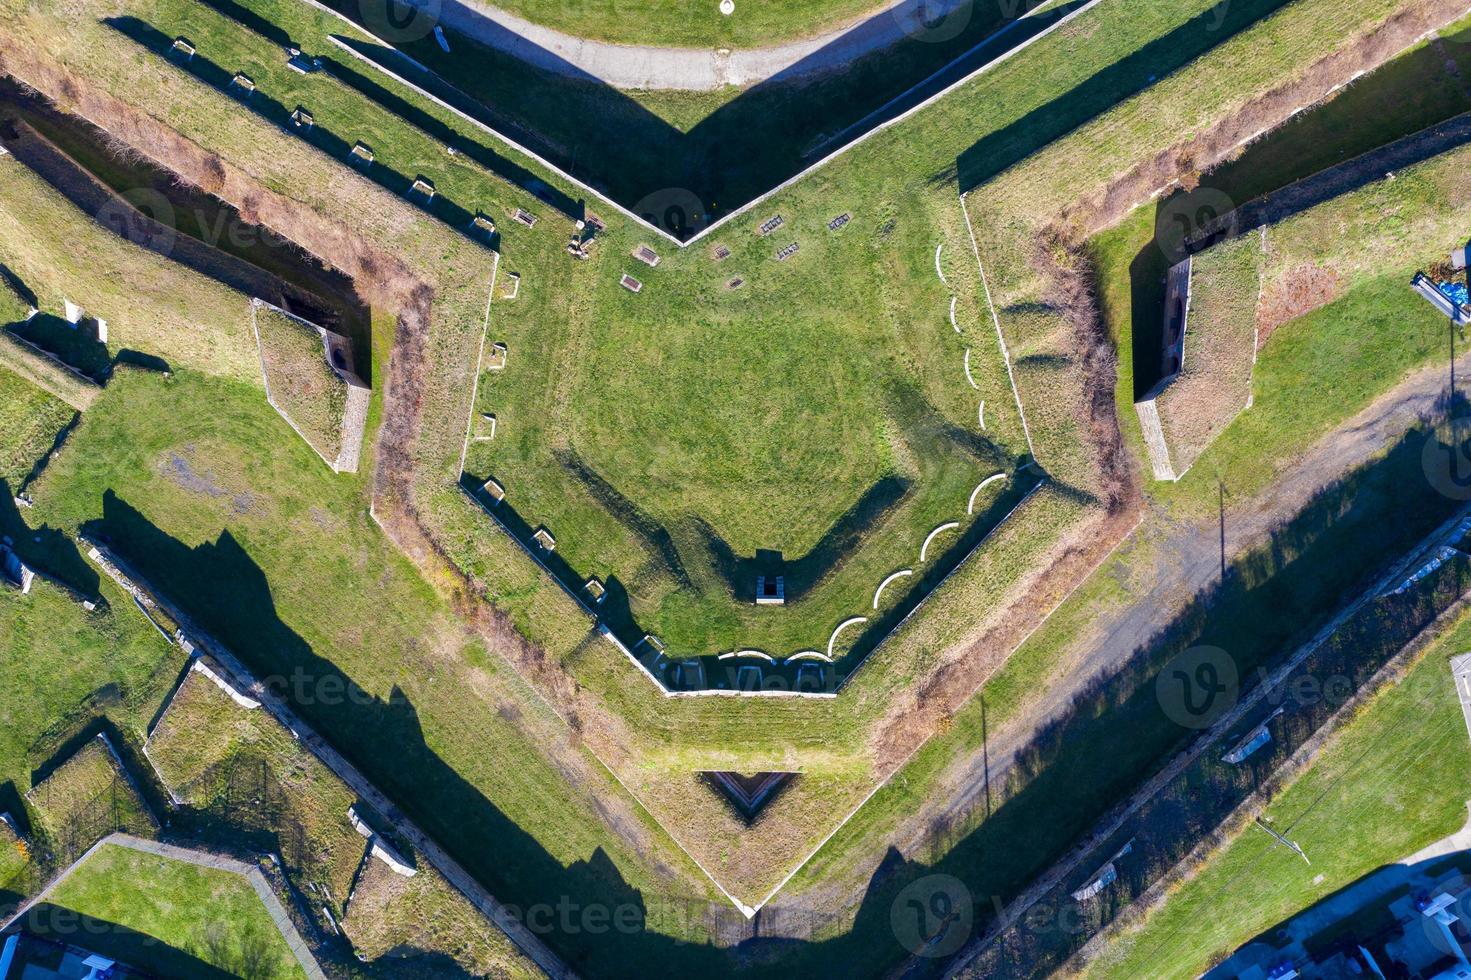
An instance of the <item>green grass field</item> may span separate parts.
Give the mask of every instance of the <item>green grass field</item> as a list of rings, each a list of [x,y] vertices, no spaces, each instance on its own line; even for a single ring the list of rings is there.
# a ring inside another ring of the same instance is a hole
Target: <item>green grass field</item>
[[[473,161],[446,155],[436,127],[377,110],[332,78],[291,76],[276,46],[201,7],[159,2],[129,7],[165,39],[185,32],[228,71],[245,68],[280,105],[309,104],[322,128],[378,149],[383,185],[422,172],[456,205],[493,210],[502,226],[502,271],[522,274],[521,295],[492,305],[490,338],[510,344],[508,369],[485,377],[476,407],[504,421],[494,442],[473,445],[469,465],[524,465],[509,499],[558,535],[558,552],[581,572],[628,579],[661,635],[745,627],[739,616],[713,617],[661,582],[660,528],[683,557],[674,524],[699,516],[733,547],[802,549],[886,474],[911,475],[917,486],[872,538],[895,528],[909,561],[932,526],[920,505],[960,510],[972,486],[926,455],[906,470],[900,449],[950,425],[976,430],[981,397],[1014,462],[1023,444],[999,357],[971,356],[983,394],[964,381],[965,342],[995,343],[955,186],[973,187],[971,216],[987,252],[1018,229],[1017,216],[1038,214],[1240,99],[1209,85],[1240,44],[1133,100],[1160,61],[1115,63],[1140,47],[1186,61],[1227,37],[1203,30],[1211,4],[1105,6],[1020,58],[773,199],[769,210],[787,219],[777,236],[761,240],[748,224],[727,229],[734,256],[717,266],[702,249],[671,256],[651,271],[627,255],[644,237],[615,218],[588,263],[575,263],[560,250],[568,225]],[[126,379],[77,433],[86,454],[69,466],[46,516],[67,527],[98,518],[155,565],[166,589],[209,617],[254,664],[277,670],[298,662],[343,672],[377,699],[371,707],[314,706],[313,720],[329,731],[373,734],[356,752],[421,763],[413,773],[380,763],[373,775],[438,818],[426,821],[499,890],[535,896],[589,882],[621,900],[634,888],[683,897],[687,882],[667,887],[575,800],[511,723],[486,709],[509,692],[530,703],[502,664],[456,633],[447,607],[382,543],[363,514],[362,484],[337,489],[310,475],[278,419],[250,408],[243,390],[180,371],[173,382]],[[1066,338],[1047,322],[1011,333],[1043,464],[1064,480],[1039,496],[970,564],[878,656],[840,705],[662,702],[610,649],[584,644],[588,624],[453,487],[489,275],[489,255],[393,206],[364,179],[145,53],[123,34],[79,16],[60,31],[39,12],[26,15],[39,41],[257,177],[353,224],[404,255],[453,264],[437,297],[419,505],[448,553],[585,684],[599,704],[628,720],[629,745],[653,754],[613,760],[658,821],[679,828],[703,805],[671,774],[702,758],[748,766],[800,754],[817,787],[837,814],[862,797],[869,763],[866,727],[1000,610],[1040,555],[1088,512],[1089,458],[1081,451]],[[1333,5],[1301,0],[1250,31],[1272,63],[1242,86],[1257,89],[1382,17],[1390,4]],[[1110,153],[1085,154],[1080,138],[1027,174],[1003,166],[1096,115]],[[845,609],[864,608],[889,561],[861,568],[857,554],[832,574],[853,576],[816,635],[821,641]],[[997,311],[1007,329],[1033,313],[1025,259],[1002,268]],[[502,830],[526,865],[503,867],[453,823],[470,812]],[[813,823],[805,836],[751,844],[774,854],[748,881],[777,877],[822,831]],[[369,581],[388,566],[389,584],[324,611],[320,583]],[[924,785],[919,777],[876,799],[872,827],[897,817]],[[290,624],[277,649],[253,637],[238,610],[244,580],[254,620]],[[743,358],[758,355],[795,381],[787,389],[755,390]],[[866,930],[841,952],[857,962],[893,957],[892,941]],[[619,944],[617,954],[656,963],[667,951],[656,935]],[[849,403],[871,388],[884,397],[840,410],[795,388],[806,379]],[[713,470],[693,503],[674,490],[677,467]],[[770,504],[770,472],[797,471],[803,492]],[[437,624],[427,637],[382,615],[401,608]],[[523,230],[502,217],[513,204],[542,212],[537,230]],[[973,745],[980,726],[968,711],[945,751]],[[652,928],[699,939],[705,926],[668,916]],[[867,447],[827,474],[833,438]],[[1233,31],[1280,5],[1233,4]],[[789,231],[802,249],[783,264],[771,255]],[[792,540],[767,541],[771,529],[811,519]],[[943,494],[924,500],[926,465],[939,472]],[[646,282],[637,296],[616,286],[624,270]],[[671,296],[674,276],[701,284],[687,297]],[[855,218],[832,234],[825,221],[846,210]],[[664,374],[640,369],[667,347]],[[215,405],[219,418],[192,418],[195,403]],[[500,757],[483,760],[470,746],[492,743]],[[844,835],[842,844],[863,852],[874,841]],[[682,946],[681,965],[712,962]],[[559,731],[537,706],[538,733]],[[751,473],[755,495],[728,484]],[[286,523],[308,531],[299,542],[280,531]],[[741,290],[722,289],[735,273],[748,280]],[[936,244],[949,289],[934,272]],[[721,599],[743,617],[760,612]],[[953,293],[960,334],[948,323]]]
[[[221,869],[206,868],[110,844],[99,849],[49,895],[49,905],[79,913],[91,920],[84,946],[160,977],[190,980],[202,976],[244,976],[268,980],[289,980],[306,976],[250,883],[242,876]]]
[[[70,406],[29,382],[24,378],[0,367],[0,478],[14,495],[38,462],[50,451],[57,436],[75,415]]]
[[[310,327],[272,308],[253,306],[251,314],[256,333],[266,388],[270,399],[317,452],[329,463],[336,460],[342,447],[342,428],[348,388],[327,362],[321,337]]]
[[[1250,825],[1208,856],[1136,927],[1116,930],[1085,975],[1098,977],[1193,976],[1275,924],[1381,866],[1396,861],[1464,826],[1471,782],[1466,776],[1471,750],[1447,662],[1471,641],[1471,622],[1464,618],[1427,649],[1403,680],[1387,688],[1315,754],[1308,769],[1275,794],[1262,816],[1303,847],[1312,862],[1311,868]],[[1231,916],[1211,915],[1207,909],[1234,909]]]

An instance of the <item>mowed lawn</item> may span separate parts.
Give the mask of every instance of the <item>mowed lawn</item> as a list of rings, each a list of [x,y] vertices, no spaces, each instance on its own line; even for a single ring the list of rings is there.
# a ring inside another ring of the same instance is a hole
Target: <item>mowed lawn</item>
[[[1464,618],[1426,650],[1407,676],[1386,689],[1314,755],[1310,768],[1274,796],[1261,816],[1304,848],[1311,866],[1250,825],[1211,855],[1136,928],[1115,932],[1087,972],[1088,977],[1193,977],[1260,933],[1381,866],[1393,863],[1464,826],[1471,787],[1471,747],[1447,661],[1471,644],[1471,619]]]
[[[263,980],[302,978],[306,975],[248,880],[240,875],[109,844],[98,849],[49,895],[48,904],[90,918],[83,945],[162,978],[185,980],[242,975]],[[40,913],[38,921],[47,922],[52,916]]]
[[[916,574],[885,590],[881,609],[934,584],[925,574],[958,560],[950,551],[971,528],[992,526],[1020,495],[1003,480],[970,497],[982,480],[1014,469],[1027,450],[993,331],[970,303],[956,303],[955,326],[950,321],[952,291],[936,274],[936,247],[952,284],[966,272],[958,202],[911,192],[873,211],[838,197],[785,211],[780,228],[763,238],[754,227],[765,213],[717,238],[733,254],[719,262],[703,247],[677,253],[661,245],[661,265],[651,270],[628,255],[643,238],[626,230],[599,243],[595,280],[581,284],[588,317],[576,328],[542,313],[557,285],[528,281],[524,297],[491,304],[491,338],[509,343],[507,367],[483,374],[478,410],[497,416],[496,438],[472,444],[465,469],[478,480],[492,476],[507,489],[506,506],[531,526],[545,525],[557,538],[557,553],[582,577],[595,575],[625,588],[634,619],[681,656],[753,648],[780,656],[825,647],[833,628],[849,616],[871,614],[876,586],[893,571],[912,568]],[[757,570],[786,576],[789,604],[779,609],[753,607]],[[645,283],[637,295],[618,287],[617,277],[625,270]],[[956,527],[919,556],[929,532],[952,521]],[[836,232],[826,224],[845,211],[854,217]],[[782,262],[774,254],[794,241],[800,250]]]
[[[40,460],[50,451],[57,436],[73,417],[74,412],[68,405],[18,375],[0,367],[0,481],[6,484],[11,494],[18,493],[23,482]]]
[[[167,378],[149,372],[119,371],[37,486],[36,519],[102,536],[160,592],[178,602],[261,677],[278,677],[299,711],[493,890],[530,901],[571,890],[617,902],[633,888],[653,889],[647,870],[541,750],[564,730],[532,692],[456,622],[450,609],[380,531],[367,510],[363,477],[334,476],[268,405],[259,388],[179,370]],[[599,792],[619,792],[610,780]]]

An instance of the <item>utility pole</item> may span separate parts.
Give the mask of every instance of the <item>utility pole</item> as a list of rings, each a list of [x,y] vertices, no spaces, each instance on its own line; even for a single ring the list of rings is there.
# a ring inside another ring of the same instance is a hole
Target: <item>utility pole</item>
[[[1310,861],[1300,845],[1272,829],[1258,816],[1255,820],[1256,825],[1262,829],[1285,847],[1301,856],[1305,862],[1310,865]]]
[[[1226,559],[1226,544],[1224,498],[1224,484],[1218,477],[1219,525],[1220,568],[1221,579],[1223,584],[1227,574]]]

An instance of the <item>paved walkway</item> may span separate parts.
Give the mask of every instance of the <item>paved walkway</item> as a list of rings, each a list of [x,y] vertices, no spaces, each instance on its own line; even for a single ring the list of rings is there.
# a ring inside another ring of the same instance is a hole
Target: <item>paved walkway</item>
[[[440,6],[439,23],[535,66],[563,76],[596,80],[620,89],[716,90],[729,85],[742,86],[778,77],[794,77],[847,67],[852,61],[891,46],[911,36],[926,37],[926,23],[936,25],[933,35],[937,40],[950,38],[953,25],[969,18],[972,0],[886,0],[880,9],[843,28],[810,38],[766,47],[733,50],[621,45],[575,37],[531,22],[479,0],[431,0],[408,0],[412,5],[428,11]],[[715,0],[711,0],[711,17],[719,17]]]
[[[273,923],[310,980],[326,980],[325,975],[265,876],[257,867],[222,855],[180,847],[119,832],[111,834],[96,843],[11,918],[13,922],[44,901],[103,846],[114,845],[197,866],[210,868],[242,876],[249,882],[265,907]]]

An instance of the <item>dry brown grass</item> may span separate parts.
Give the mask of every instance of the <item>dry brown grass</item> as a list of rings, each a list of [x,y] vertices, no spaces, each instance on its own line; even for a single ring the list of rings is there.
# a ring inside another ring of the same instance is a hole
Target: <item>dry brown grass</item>
[[[470,903],[422,860],[415,876],[402,877],[377,858],[369,857],[364,863],[341,925],[357,952],[374,966],[374,976],[405,977],[453,977],[466,975],[504,977],[537,977],[541,973],[515,949],[506,936],[483,918]],[[439,957],[447,958],[453,963],[440,962]]]
[[[1198,178],[1198,174],[1225,161],[1245,145],[1288,121],[1295,112],[1325,101],[1358,74],[1374,70],[1435,29],[1465,14],[1465,0],[1424,0],[1389,17],[1381,26],[1310,65],[1302,74],[1263,93],[1209,127],[1137,163],[1100,188],[1062,209],[1060,224],[1086,237],[1112,226],[1158,194]]]
[[[1285,272],[1281,278],[1267,285],[1264,289],[1257,312],[1257,349],[1261,350],[1277,327],[1334,301],[1345,291],[1346,284],[1338,270],[1309,263],[1299,265]]]

